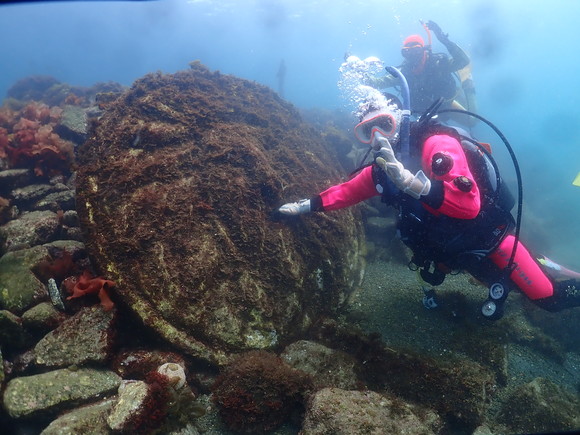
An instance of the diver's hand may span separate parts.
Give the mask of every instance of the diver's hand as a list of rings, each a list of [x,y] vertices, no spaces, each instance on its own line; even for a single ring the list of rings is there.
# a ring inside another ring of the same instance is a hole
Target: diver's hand
[[[288,203],[281,206],[277,211],[283,215],[290,216],[294,216],[302,214],[311,212],[311,203],[310,199],[303,199],[296,202]]]
[[[429,20],[426,24],[427,28],[432,31],[440,42],[444,42],[448,41],[448,34],[443,33],[443,32],[438,24],[431,20]]]
[[[431,182],[421,170],[414,175],[408,170],[404,166],[396,157],[394,152],[387,138],[381,136],[379,137],[375,136],[375,141],[373,145],[375,149],[380,146],[375,159],[376,164],[381,168],[399,189],[416,199],[428,194],[431,186]]]

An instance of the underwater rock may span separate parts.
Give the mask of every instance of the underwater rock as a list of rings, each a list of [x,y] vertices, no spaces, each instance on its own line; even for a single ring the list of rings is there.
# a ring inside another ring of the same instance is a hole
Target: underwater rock
[[[35,275],[31,270],[35,265],[44,260],[50,258],[47,248],[40,246],[35,246],[32,248],[7,253],[0,258],[0,307],[10,311],[15,314],[20,315],[27,309],[48,298],[48,294],[45,286]]]
[[[113,372],[88,368],[79,369],[63,369],[31,376],[15,378],[9,381],[3,394],[3,405],[8,415],[14,418],[31,418],[35,417],[44,418],[92,401],[116,390],[122,380]]]
[[[60,84],[60,82],[54,77],[46,75],[32,75],[19,80],[8,89],[6,96],[18,100],[26,101],[31,100],[42,100],[46,92],[51,88]]]
[[[32,184],[33,176],[32,170],[26,168],[24,169],[11,169],[0,171],[0,191],[5,194],[16,188]]]
[[[134,420],[144,420],[147,413],[151,411],[146,405],[149,398],[149,390],[148,386],[144,381],[134,380],[124,380],[119,387],[118,394],[118,399],[113,406],[112,411],[107,418],[107,422],[109,426],[113,431],[129,433],[135,432]]]
[[[109,427],[115,432],[143,434],[164,433],[175,433],[174,431],[186,425],[187,421],[191,420],[195,395],[187,383],[184,367],[175,363],[165,363],[147,375],[145,381],[137,380],[123,380],[118,391],[118,399],[107,419]]]
[[[50,210],[56,212],[60,210],[73,210],[75,207],[75,198],[74,191],[68,189],[49,194],[34,204],[33,207],[36,210]]]
[[[59,136],[76,144],[77,145],[82,144],[86,139],[88,127],[87,126],[88,122],[87,115],[84,109],[78,106],[68,105],[63,107],[62,118],[59,124],[55,127],[55,131]]]
[[[281,358],[289,365],[294,368],[305,372],[312,376],[315,389],[321,389],[325,387],[336,387],[344,389],[356,389],[360,383],[357,378],[356,371],[358,363],[355,358],[344,352],[329,348],[321,344],[311,341],[301,340],[291,344],[284,349]]]
[[[0,238],[5,239],[4,248],[7,251],[15,251],[54,241],[57,237],[60,224],[57,214],[51,211],[48,210],[44,211],[33,211],[22,215],[19,219],[13,220],[0,227]]]
[[[68,210],[63,213],[62,223],[65,225],[69,227],[78,227],[80,224],[78,216],[78,213],[74,210]]]
[[[23,326],[28,330],[32,331],[36,334],[45,333],[45,334],[54,329],[66,319],[67,315],[58,309],[50,302],[42,302],[23,313],[22,318]]]
[[[356,208],[328,214],[314,214],[284,221],[272,221],[270,213],[284,202],[312,195],[341,180],[340,164],[326,147],[318,131],[303,122],[294,107],[280,99],[272,90],[255,83],[211,71],[194,62],[191,69],[171,75],[150,74],[135,82],[132,88],[108,105],[85,144],[78,148],[77,207],[92,262],[99,272],[116,283],[116,295],[147,324],[167,340],[190,355],[216,364],[225,364],[232,353],[258,348],[268,348],[304,332],[315,318],[336,311],[362,279],[364,263],[362,256],[364,240],[359,212]]]
[[[25,329],[22,324],[22,319],[8,311],[4,310],[0,310],[0,347],[4,347],[8,346],[17,348],[21,348],[30,343],[31,338]]]
[[[49,424],[41,433],[41,435],[73,435],[85,433],[89,433],[93,435],[109,435],[111,431],[107,423],[106,419],[110,412],[113,405],[117,399],[115,398],[111,398],[75,409],[60,416]]]
[[[61,186],[60,189],[54,188],[56,187],[52,185],[47,183],[41,184],[32,184],[17,188],[12,191],[11,195],[15,203],[21,208],[25,205],[43,199],[47,195],[53,193],[63,188],[65,186]]]
[[[490,400],[497,388],[496,379],[491,369],[462,356],[445,354],[437,358],[402,348],[387,346],[379,334],[366,335],[351,326],[340,325],[337,321],[325,319],[312,329],[313,338],[332,347],[340,346],[358,359],[360,369],[358,376],[368,388],[395,395],[401,399],[427,407],[436,411],[446,423],[452,426],[472,430],[481,425]]]
[[[405,402],[398,398],[385,396],[372,391],[348,391],[336,388],[326,388],[319,391],[310,399],[302,430],[299,434],[306,435],[319,435],[328,434],[345,435],[362,433],[369,434],[415,434],[420,435],[437,434],[442,426],[442,422],[435,412]]]
[[[67,319],[58,327],[44,336],[35,346],[36,362],[39,366],[50,367],[62,367],[70,365],[76,365],[102,363],[106,362],[112,355],[115,335],[113,328],[116,317],[116,310],[105,311],[99,304],[82,309],[73,316]]]
[[[576,395],[547,379],[541,378],[535,378],[534,380],[515,389],[505,400],[497,418],[498,422],[505,424],[511,433],[541,433],[576,430],[580,427],[580,418],[578,414],[580,407],[580,401]]]

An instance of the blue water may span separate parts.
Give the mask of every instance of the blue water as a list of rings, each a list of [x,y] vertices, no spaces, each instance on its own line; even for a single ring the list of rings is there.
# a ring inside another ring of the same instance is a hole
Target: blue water
[[[116,81],[126,85],[149,72],[161,71],[169,73],[188,68],[189,61],[199,60],[211,69],[253,80],[279,90],[276,74],[283,59],[287,70],[283,96],[300,108],[340,109],[343,105],[337,86],[338,69],[347,51],[360,57],[377,56],[388,64],[398,65],[401,61],[399,49],[403,38],[412,32],[426,36],[418,20],[433,20],[471,55],[480,113],[497,125],[509,139],[518,157],[524,180],[524,223],[534,241],[550,258],[580,270],[580,188],[570,184],[580,169],[580,110],[578,106],[580,58],[577,54],[577,24],[580,20],[580,2],[572,0],[553,0],[549,2],[453,0],[363,0],[357,1],[313,0],[160,0],[147,2],[57,2],[20,4],[0,7],[0,99],[16,80],[31,75],[49,75],[72,85],[89,86],[101,81]],[[494,150],[502,164],[506,178],[513,179],[508,157],[495,137],[482,130],[481,135],[494,140]],[[433,51],[444,51],[444,47],[434,39]]]

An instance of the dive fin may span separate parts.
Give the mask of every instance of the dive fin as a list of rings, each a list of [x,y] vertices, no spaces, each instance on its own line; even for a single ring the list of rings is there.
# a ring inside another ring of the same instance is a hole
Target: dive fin
[[[580,279],[580,273],[574,271],[566,268],[544,256],[538,256],[537,260],[546,270],[547,273],[554,278],[573,278]]]

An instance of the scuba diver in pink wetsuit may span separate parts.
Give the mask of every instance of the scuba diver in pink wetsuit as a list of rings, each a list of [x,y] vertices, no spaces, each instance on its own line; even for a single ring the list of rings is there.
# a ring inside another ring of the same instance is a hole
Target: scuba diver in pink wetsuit
[[[310,212],[327,212],[351,206],[379,194],[386,204],[394,206],[399,212],[398,231],[402,240],[414,253],[409,268],[418,271],[425,285],[423,303],[429,309],[439,305],[433,287],[442,283],[447,273],[464,270],[489,287],[489,294],[482,307],[482,314],[488,319],[499,319],[503,314],[503,305],[511,289],[518,289],[540,307],[552,312],[580,305],[580,281],[576,273],[565,269],[544,257],[532,255],[519,240],[519,228],[521,220],[521,178],[515,157],[514,162],[519,182],[519,198],[517,220],[510,213],[516,201],[501,180],[496,164],[486,148],[456,129],[435,121],[440,99],[419,120],[411,122],[408,108],[401,110],[394,104],[374,106],[369,102],[360,112],[360,122],[354,129],[355,136],[374,150],[374,161],[363,168],[350,180],[330,188],[311,198],[281,205],[276,214],[292,216]],[[488,120],[470,112],[465,112],[485,122],[495,130],[514,156],[506,139]],[[395,68],[388,67],[404,81],[404,76]]]

